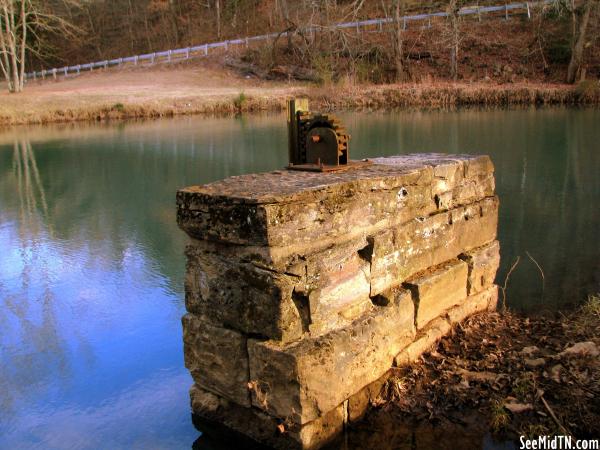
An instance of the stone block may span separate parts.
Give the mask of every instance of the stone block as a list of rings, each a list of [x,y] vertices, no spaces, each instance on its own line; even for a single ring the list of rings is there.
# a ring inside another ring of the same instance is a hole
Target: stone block
[[[334,247],[330,252],[321,252],[317,258],[312,258],[316,263],[307,265],[307,288],[304,294],[309,304],[310,315],[308,329],[311,335],[316,336],[347,325],[373,307],[370,297],[370,263],[364,259],[355,251],[337,252]],[[296,295],[302,295],[298,291]]]
[[[419,331],[415,340],[397,355],[394,360],[395,366],[399,367],[417,361],[422,354],[432,349],[435,344],[444,336],[450,332],[451,328],[451,324],[443,317],[438,317],[427,324],[427,325],[424,329]]]
[[[303,332],[302,316],[292,296],[295,285],[301,278],[264,269],[226,254],[221,254],[216,248],[197,241],[186,248],[188,259],[186,282],[186,307],[189,311],[202,316],[216,324],[221,324],[244,333],[259,335],[278,340],[287,341],[299,338]]]
[[[273,341],[248,340],[248,349],[250,364],[250,380],[257,385],[252,397],[252,404],[265,410],[271,415],[302,424],[312,421],[333,409],[365,386],[379,379],[390,368],[396,354],[414,339],[414,307],[409,292],[399,291],[386,306],[378,306],[345,328],[314,338],[307,338],[295,343],[283,345]]]
[[[390,370],[381,377],[363,388],[359,391],[351,396],[347,401],[347,421],[350,423],[355,423],[362,419],[371,406],[373,404],[377,401],[381,393],[383,387],[387,381],[392,375],[392,371]]]
[[[363,168],[334,174],[291,171],[280,171],[235,177],[202,186],[194,186],[180,190],[177,195],[178,221],[181,228],[194,238],[257,247],[287,247],[287,254],[303,251],[324,249],[333,243],[350,240],[365,234],[372,234],[389,227],[401,224],[417,216],[426,216],[437,209],[432,191],[434,173],[437,177],[436,194],[459,189],[453,196],[465,203],[467,198],[477,200],[493,194],[493,187],[474,191],[466,186],[477,177],[493,178],[493,166],[489,158],[464,155],[452,156],[433,154],[420,154],[373,159],[374,164]]]
[[[203,241],[195,241],[187,247],[186,307],[189,311],[202,316],[217,324],[222,324],[239,331],[285,342],[296,340],[306,331],[315,336],[347,325],[372,307],[370,296],[370,263],[361,256],[361,250],[368,245],[366,240],[356,240],[343,245],[338,245],[301,259],[297,259],[281,273],[273,269],[259,267],[253,262],[248,262],[248,255],[238,255],[220,245]]]
[[[498,211],[498,197],[490,197],[478,202],[426,217],[417,218],[403,225],[378,233],[370,238],[373,244],[370,255],[371,263],[371,297],[403,282],[411,276],[430,267],[437,265],[454,258],[462,253],[483,245],[495,239],[497,231]]]
[[[303,425],[291,424],[270,416],[257,408],[247,408],[228,401],[221,397],[194,385],[190,391],[191,403],[193,414],[211,423],[215,423],[221,425],[245,435],[257,441],[276,449],[316,450],[330,442],[343,431],[346,416],[345,405],[339,405],[318,419]]]
[[[250,406],[250,394],[248,388],[248,369],[247,339],[243,335],[227,329],[216,327],[192,314],[187,314],[182,317],[185,365],[189,370],[195,382],[209,391],[214,392],[241,405]]]
[[[484,176],[494,172],[494,166],[489,156],[485,155],[475,155],[464,159],[465,167],[465,178],[475,178],[480,176]]]
[[[284,246],[302,243],[308,244],[333,238],[387,222],[389,214],[403,214],[399,207],[411,205],[402,209],[420,208],[424,203],[431,208],[430,182],[432,177],[432,168],[421,164],[409,163],[394,165],[373,165],[358,169],[334,174],[317,172],[281,171],[232,177],[202,186],[193,186],[177,192],[178,223],[190,236],[200,239],[221,241],[240,245],[261,246]],[[414,195],[406,190],[407,186],[419,186]]]
[[[421,329],[432,320],[444,314],[444,312],[453,306],[457,305],[467,297],[467,292],[466,287],[467,283],[468,267],[465,262],[458,260],[453,260],[427,272],[409,280],[405,283],[405,287],[411,290],[415,304],[416,312],[416,317],[415,322],[417,329]]]
[[[471,295],[482,291],[486,289],[494,283],[495,278],[500,262],[500,250],[498,240],[494,242],[461,255],[460,258],[467,262],[469,267],[468,288],[468,294]]]
[[[448,310],[447,315],[451,323],[454,324],[462,321],[469,316],[481,312],[489,310],[492,311],[496,309],[498,294],[498,286],[493,285],[486,288],[485,290],[469,296],[460,304]]]

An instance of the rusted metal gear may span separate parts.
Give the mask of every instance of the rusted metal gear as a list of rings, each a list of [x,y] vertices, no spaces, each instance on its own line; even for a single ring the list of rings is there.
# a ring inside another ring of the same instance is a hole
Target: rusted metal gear
[[[308,164],[342,165],[348,163],[348,146],[350,137],[338,118],[332,115],[307,113],[299,115],[298,140],[298,155],[303,163]]]
[[[288,169],[326,172],[344,170],[370,164],[368,160],[358,161],[349,161],[349,144],[350,136],[338,118],[332,114],[313,113],[309,111],[307,99],[289,99],[288,104],[288,130],[289,164]]]

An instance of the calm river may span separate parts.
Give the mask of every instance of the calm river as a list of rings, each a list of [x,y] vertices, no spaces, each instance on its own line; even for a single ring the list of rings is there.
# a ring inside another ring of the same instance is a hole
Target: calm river
[[[282,168],[287,162],[285,117],[273,115],[225,119],[188,118],[103,125],[74,125],[24,128],[0,131],[0,449],[119,449],[124,448],[189,449],[200,434],[191,425],[187,391],[192,381],[183,365],[180,319],[183,313],[184,235],[176,226],[174,201],[177,188],[216,180],[227,176]],[[340,114],[352,135],[350,153],[353,158],[414,152],[489,153],[496,165],[497,191],[501,201],[499,238],[502,250],[502,267],[497,280],[502,285],[508,269],[519,255],[520,261],[508,283],[507,302],[511,308],[534,312],[568,307],[600,289],[600,109],[534,109],[511,111],[356,113]]]

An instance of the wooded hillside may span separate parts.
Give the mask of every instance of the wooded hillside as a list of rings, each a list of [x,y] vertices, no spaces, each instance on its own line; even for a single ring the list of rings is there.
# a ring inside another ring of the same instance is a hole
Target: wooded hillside
[[[457,12],[463,7],[497,5],[498,1],[437,0],[420,2],[415,0],[50,0],[43,7],[73,26],[73,33],[57,33],[52,30],[40,30],[39,35],[46,44],[28,55],[28,70],[76,64],[176,48],[266,33],[292,31],[298,33],[292,38],[283,38],[246,50],[233,64],[236,68],[261,77],[297,78],[325,82],[348,77],[354,81],[385,82],[442,78],[469,79],[499,78],[503,81],[527,80],[571,82],[600,76],[600,9],[598,0],[557,0],[544,6],[532,7],[530,18],[523,12],[508,19],[501,14],[461,16]],[[334,23],[380,17],[399,19],[404,15],[445,10],[450,15],[424,24],[413,23],[407,29],[398,20],[379,30],[332,29]],[[317,27],[319,33],[303,34],[302,29],[308,26]]]

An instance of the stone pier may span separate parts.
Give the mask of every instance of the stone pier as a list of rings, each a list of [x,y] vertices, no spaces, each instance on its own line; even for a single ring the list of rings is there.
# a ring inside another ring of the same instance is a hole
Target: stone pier
[[[198,416],[224,425],[274,448],[316,449],[341,434],[346,424],[360,419],[377,395],[391,368],[414,361],[457,323],[473,313],[496,308],[498,289],[494,281],[499,262],[499,246],[496,240],[498,209],[492,161],[486,156],[417,154],[373,159],[371,165],[336,173],[282,171],[233,177],[214,183],[182,189],[177,194],[178,224],[189,236],[185,297],[187,312],[183,319],[185,362],[195,382],[191,390],[192,410]]]

